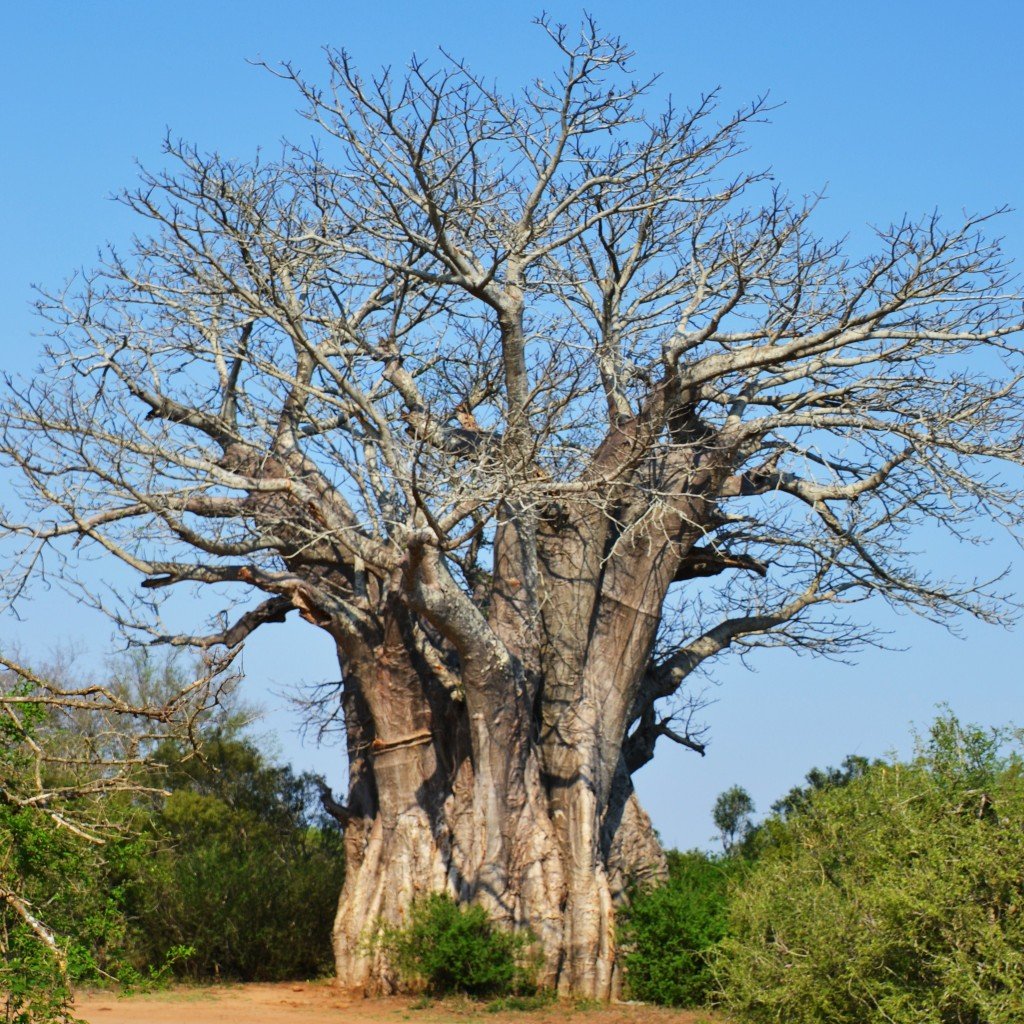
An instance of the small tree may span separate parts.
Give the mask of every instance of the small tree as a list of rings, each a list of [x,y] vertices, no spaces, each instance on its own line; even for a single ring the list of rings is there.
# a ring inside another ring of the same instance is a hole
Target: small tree
[[[725,853],[730,854],[736,845],[749,835],[753,827],[752,818],[755,808],[753,800],[744,788],[738,785],[734,785],[719,795],[714,805],[712,813],[713,821],[719,831],[719,837]]]

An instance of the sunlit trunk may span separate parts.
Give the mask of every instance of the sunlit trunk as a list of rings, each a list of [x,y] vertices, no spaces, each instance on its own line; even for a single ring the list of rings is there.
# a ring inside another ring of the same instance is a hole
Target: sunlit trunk
[[[373,938],[382,924],[401,924],[413,899],[433,891],[448,891],[461,902],[478,902],[503,926],[529,930],[542,954],[541,984],[567,994],[606,999],[617,993],[615,910],[631,879],[656,877],[664,867],[661,851],[629,785],[603,763],[610,750],[617,759],[621,737],[608,738],[598,705],[579,699],[582,686],[547,681],[534,701],[524,682],[510,698],[506,681],[473,681],[460,692],[444,688],[411,648],[400,614],[385,621],[378,643],[361,652],[342,652],[351,771],[346,830],[347,872],[333,935],[339,984],[369,992],[394,992],[401,983]]]

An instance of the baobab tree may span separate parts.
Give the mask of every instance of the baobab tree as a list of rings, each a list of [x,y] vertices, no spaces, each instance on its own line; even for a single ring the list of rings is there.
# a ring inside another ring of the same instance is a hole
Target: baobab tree
[[[1020,308],[1005,293],[1005,260],[977,217],[949,229],[935,215],[877,231],[876,254],[855,259],[812,233],[813,201],[792,202],[764,176],[734,170],[746,126],[765,112],[761,101],[723,118],[710,95],[691,108],[644,112],[651,84],[630,79],[628,49],[587,22],[580,37],[544,22],[559,63],[552,77],[506,94],[451,57],[363,79],[343,51],[328,51],[330,83],[321,89],[287,65],[272,70],[298,90],[314,138],[271,161],[236,162],[169,140],[167,170],[148,174],[122,198],[141,223],[136,241],[39,303],[53,336],[35,379],[7,384],[1,447],[29,511],[5,520],[25,572],[73,572],[71,541],[133,569],[145,600],[109,607],[125,628],[160,642],[234,654],[254,631],[296,612],[336,643],[342,678],[332,699],[348,739],[348,795],[327,801],[346,829],[347,876],[336,923],[337,974],[346,985],[392,987],[390,966],[364,942],[377,921],[398,921],[416,893],[444,889],[537,936],[547,983],[584,996],[608,996],[616,987],[614,913],[628,882],[658,874],[661,854],[630,780],[662,739],[700,746],[676,716],[693,676],[724,652],[776,645],[840,653],[872,638],[850,607],[873,597],[942,621],[964,612],[997,622],[1007,608],[988,584],[934,574],[905,548],[920,523],[963,537],[979,524],[1020,524],[1021,405]],[[163,624],[161,598],[194,587],[236,603],[190,633]]]

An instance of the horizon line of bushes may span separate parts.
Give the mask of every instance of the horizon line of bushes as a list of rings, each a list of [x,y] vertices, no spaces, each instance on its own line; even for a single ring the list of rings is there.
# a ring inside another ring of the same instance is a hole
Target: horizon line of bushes
[[[765,823],[751,826],[752,803],[730,790],[715,808],[726,852],[717,857],[700,851],[670,854],[667,883],[636,893],[620,924],[628,991],[633,998],[684,1007],[711,1006],[725,1010],[732,1020],[760,1024],[1017,1024],[1024,1019],[1024,766],[1021,731],[964,726],[947,710],[935,721],[909,761],[847,758],[839,769],[812,770],[805,784],[777,801]]]

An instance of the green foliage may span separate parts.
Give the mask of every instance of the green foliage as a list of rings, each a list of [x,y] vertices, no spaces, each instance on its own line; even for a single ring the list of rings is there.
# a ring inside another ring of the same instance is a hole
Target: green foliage
[[[497,928],[480,906],[459,907],[448,894],[434,893],[413,902],[406,927],[385,929],[378,940],[405,981],[424,984],[433,996],[460,993],[478,997],[530,993],[535,989],[535,967],[527,956],[532,937],[522,932],[510,932]]]
[[[28,929],[16,928],[4,936],[4,963],[0,975],[3,1001],[0,1006],[5,1013],[4,1020],[13,1024],[47,1024],[71,1020],[69,1005],[70,989],[66,976],[62,973],[56,961],[40,943],[34,941]]]
[[[729,854],[736,845],[744,840],[752,829],[751,817],[755,809],[754,802],[745,789],[738,785],[734,785],[719,795],[714,805],[712,813],[713,820],[719,832],[724,851]]]
[[[267,979],[316,975],[329,966],[331,921],[344,867],[339,829],[319,811],[318,779],[267,763],[253,742],[241,736],[245,717],[220,693],[215,714],[199,706],[193,716],[180,697],[195,690],[173,662],[154,663],[141,655],[113,664],[100,696],[11,669],[0,673],[0,1006],[8,1023],[35,1024],[70,1019],[69,998],[75,985],[117,982],[128,988],[149,987],[173,976],[225,976]],[[207,757],[182,759],[192,748],[175,737],[186,731],[163,728],[163,714],[171,706],[175,725],[184,715],[203,741]]]
[[[68,1020],[71,991],[75,983],[120,977],[133,971],[124,953],[125,921],[123,911],[124,891],[120,884],[120,866],[131,853],[131,842],[120,827],[127,812],[123,801],[101,799],[95,792],[76,796],[73,776],[49,753],[62,742],[60,719],[50,704],[19,701],[39,696],[35,686],[7,675],[0,682],[5,703],[0,715],[0,990],[5,1020],[21,1024]]]
[[[250,740],[214,737],[204,747],[205,762],[194,759],[167,778],[173,793],[154,814],[148,835],[150,849],[132,884],[133,942],[142,962],[151,962],[169,948],[184,945],[194,947],[193,955],[175,965],[175,975],[194,979],[224,977],[247,981],[269,981],[321,975],[331,968],[331,926],[344,871],[341,832],[319,811],[318,780],[310,774],[295,775],[289,767],[268,765]]]
[[[630,904],[618,914],[619,940],[626,952],[624,959],[627,989],[631,997],[645,1001],[680,1007],[692,1007],[702,1003],[712,980],[707,958],[709,950],[725,935],[728,881],[743,868],[739,861],[717,859],[698,851],[683,853],[671,851],[669,855],[669,877],[666,884],[634,893]]]
[[[787,818],[807,808],[813,795],[823,789],[846,785],[864,775],[872,767],[882,763],[856,755],[849,755],[842,760],[840,768],[830,766],[824,769],[814,768],[805,776],[806,785],[792,788],[788,794],[772,804],[771,809],[778,816]]]
[[[820,787],[789,817],[770,820],[759,860],[737,885],[731,901],[730,935],[721,942],[715,968],[723,1005],[739,1019],[767,1024],[883,1024],[1015,1024],[1024,1017],[1024,783],[1019,756],[1003,754],[1004,735],[964,726],[948,714],[938,720],[912,762],[861,766],[845,784]]]
[[[104,848],[85,841],[77,834],[29,808],[14,808],[0,803],[0,859],[5,900],[0,906],[0,989],[8,1020],[37,1022],[66,1019],[67,1002],[75,984],[139,979],[126,947],[125,891],[121,883],[119,863],[131,855],[132,840],[110,836]]]

